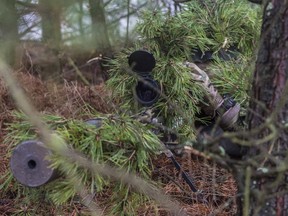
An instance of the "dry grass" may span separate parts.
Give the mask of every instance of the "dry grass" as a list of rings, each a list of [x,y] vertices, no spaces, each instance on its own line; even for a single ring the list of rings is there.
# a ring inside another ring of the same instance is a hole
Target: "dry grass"
[[[194,155],[191,153],[187,153],[182,157],[177,159],[186,171],[194,178],[196,186],[202,191],[203,197],[208,202],[206,203],[200,200],[193,194],[186,183],[182,179],[170,160],[163,155],[161,155],[154,160],[155,168],[153,175],[154,180],[162,183],[164,192],[177,200],[188,213],[188,215],[216,215],[227,216],[234,215],[236,211],[235,197],[237,190],[235,182],[232,176],[226,170],[199,156]],[[17,77],[21,87],[23,88],[35,107],[42,112],[48,112],[70,118],[76,118],[80,119],[87,118],[92,108],[100,112],[107,113],[110,109],[108,101],[109,95],[104,86],[97,86],[90,87],[81,85],[75,82],[73,83],[63,82],[65,83],[57,85],[50,83],[44,83],[37,78],[31,75],[18,72]],[[5,84],[0,79],[0,174],[1,176],[9,167],[9,157],[1,140],[5,134],[5,124],[13,120],[11,117],[11,111],[15,110],[16,106],[9,94]],[[25,211],[25,208],[31,208],[31,206],[26,206],[17,200],[14,199],[16,195],[8,192],[5,197],[0,197],[0,209],[1,215],[7,215],[16,214],[20,210]],[[82,215],[87,209],[77,202],[71,202],[70,206],[65,206],[61,207],[61,212],[66,212],[65,215]],[[152,200],[141,208],[138,215],[154,215],[150,212],[155,211],[156,205]],[[97,200],[104,209],[108,199],[111,195],[111,191],[107,190],[97,195]],[[57,215],[57,210],[51,206],[49,207],[39,205],[39,216],[44,212],[50,215]],[[169,215],[166,211],[159,208],[159,215]],[[42,207],[46,211],[41,211]]]
[[[163,155],[162,155],[155,160],[155,165],[157,164],[158,167],[154,175],[155,180],[162,181],[164,190],[167,194],[179,201],[189,214],[187,215],[213,215],[230,216],[236,214],[236,207],[235,196],[237,192],[236,182],[228,171],[199,156],[193,155],[190,152],[183,156],[176,159],[182,166],[183,170],[189,173],[192,178],[194,179],[196,187],[200,190],[203,198],[199,200],[196,195],[191,191],[189,187],[179,174],[170,160]]]
[[[19,73],[15,73],[20,86],[22,87],[33,105],[41,112],[49,112],[63,116],[77,119],[81,118],[83,113],[93,109],[106,114],[109,110],[108,102],[109,94],[105,89],[104,85],[94,86],[87,86],[74,82],[65,82],[61,84],[56,84],[49,82],[45,83],[39,79],[27,73],[17,72]],[[5,121],[9,120],[8,118],[10,111],[16,109],[16,106],[5,85],[1,79],[0,82],[0,122],[2,126]]]

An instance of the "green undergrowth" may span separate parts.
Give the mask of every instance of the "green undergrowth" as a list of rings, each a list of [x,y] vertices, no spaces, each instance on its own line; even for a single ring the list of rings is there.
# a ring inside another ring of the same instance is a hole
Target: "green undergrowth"
[[[206,1],[195,0],[184,4],[181,11],[174,15],[160,11],[143,11],[136,27],[140,40],[135,46],[119,53],[116,58],[110,61],[110,78],[107,82],[108,87],[112,90],[114,96],[125,108],[137,113],[144,108],[139,106],[135,98],[134,88],[140,77],[129,68],[127,57],[137,49],[150,51],[156,59],[156,66],[151,73],[154,79],[159,82],[162,92],[159,100],[149,108],[163,118],[165,126],[172,128],[180,134],[181,139],[195,139],[193,123],[197,118],[199,111],[199,104],[208,102],[203,101],[205,93],[199,84],[192,79],[191,70],[182,64],[186,61],[193,61],[193,53],[198,49],[203,52],[208,51],[212,52],[213,61],[203,62],[207,66],[205,70],[210,76],[212,82],[220,93],[230,95],[245,108],[249,98],[250,78],[254,68],[249,65],[253,65],[261,27],[260,7],[252,7],[248,1],[227,1],[223,0],[215,1],[210,0]],[[225,61],[219,57],[227,51],[232,57],[229,61]]]
[[[124,115],[121,116],[101,115],[102,125],[99,129],[93,125],[89,125],[83,121],[66,119],[52,115],[44,115],[43,118],[50,128],[63,138],[74,149],[82,153],[94,162],[101,163],[105,163],[122,169],[138,175],[148,181],[151,177],[150,175],[153,168],[151,160],[151,156],[159,152],[160,146],[159,138],[150,130],[153,128],[149,125],[143,124],[136,120]],[[88,188],[91,194],[103,193],[103,190],[109,188],[113,193],[111,197],[107,200],[108,212],[114,215],[134,215],[140,205],[147,201],[147,198],[143,195],[136,193],[130,188],[117,181],[113,181],[98,175],[93,175],[87,170],[81,167],[76,163],[72,163],[66,159],[55,154],[49,158],[52,167],[61,173],[61,177],[46,185],[36,189],[30,189],[22,186],[13,179],[12,174],[8,169],[5,177],[6,181],[1,186],[1,193],[7,191],[8,188],[18,194],[20,199],[23,195],[33,203],[42,195],[46,201],[56,204],[58,206],[67,204],[78,197],[76,193],[75,185],[75,181],[79,181]],[[8,145],[10,155],[14,147],[23,141],[37,139],[37,131],[30,124],[22,113],[16,112],[14,114],[15,121],[7,126],[8,133],[4,141]]]
[[[254,68],[253,60],[244,56],[239,54],[238,58],[234,60],[226,61],[222,61],[218,59],[212,64],[209,65],[208,69],[211,73],[210,77],[213,84],[221,95],[227,94],[233,97],[244,109],[248,104],[251,85],[252,76],[252,72]]]
[[[183,4],[182,10],[175,15],[167,14],[160,11],[144,11],[140,20],[136,28],[140,35],[142,47],[152,51],[156,56],[181,57],[189,60],[194,49],[200,48],[201,51],[212,51],[215,55],[222,49],[227,49],[234,46],[239,51],[246,56],[253,54],[255,47],[257,47],[261,24],[261,11],[260,7],[252,7],[248,1],[244,0],[233,1],[219,0],[208,0],[204,1],[200,0],[196,0]]]
[[[192,119],[199,111],[198,104],[203,99],[204,92],[201,86],[191,78],[190,70],[177,59],[162,57],[162,58],[155,56],[157,63],[155,68],[152,73],[153,77],[161,86],[161,95],[157,102],[152,106],[147,109],[153,110],[156,115],[161,116],[164,120],[164,125],[168,127],[176,130],[178,134],[189,139],[195,139],[193,130],[185,130],[185,126],[193,124]],[[141,107],[135,98],[134,88],[138,80],[137,76],[129,69],[127,58],[132,52],[134,50],[131,49],[119,54],[115,60],[110,60],[111,68],[110,72],[113,76],[107,82],[108,87],[112,89],[114,97],[120,99],[122,103],[121,108],[127,110],[131,110],[132,113],[138,113],[148,108],[146,107]]]

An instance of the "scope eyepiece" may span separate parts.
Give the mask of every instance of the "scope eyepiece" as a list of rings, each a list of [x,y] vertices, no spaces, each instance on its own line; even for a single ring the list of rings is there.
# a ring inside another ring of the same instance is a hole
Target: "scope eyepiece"
[[[158,99],[159,98],[161,89],[159,83],[153,79],[146,77],[147,78],[143,78],[143,80],[139,81],[138,82],[135,88],[135,91],[137,100],[141,105],[149,107],[150,106],[154,104]]]

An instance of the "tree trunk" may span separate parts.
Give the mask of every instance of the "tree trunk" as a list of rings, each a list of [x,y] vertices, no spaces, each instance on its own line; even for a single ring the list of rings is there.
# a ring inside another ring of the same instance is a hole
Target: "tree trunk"
[[[44,0],[39,0],[40,16],[41,14],[42,24],[42,40],[52,46],[58,49],[61,43],[61,13],[62,9],[60,5],[59,6],[59,1],[55,0],[48,0],[50,1]]]
[[[49,49],[54,53],[56,57],[58,57],[61,44],[61,15],[63,6],[62,5],[62,1],[56,0],[39,0],[39,12],[41,17],[42,35],[42,40]],[[61,70],[60,59],[56,58],[54,62],[47,65],[43,66],[41,73],[41,77],[44,79],[48,79],[52,78],[56,80],[60,79],[60,74]]]
[[[0,0],[0,58],[3,58],[10,66],[14,65],[15,59],[15,51],[16,45],[18,41],[18,27],[16,10],[15,5],[15,0]]]
[[[90,14],[92,22],[92,44],[94,48],[95,48],[97,53],[102,52],[102,53],[106,53],[110,52],[111,48],[107,27],[105,16],[105,12],[104,7],[103,0],[89,0],[90,10]]]
[[[288,132],[286,128],[288,123],[288,99],[287,101],[288,88],[288,0],[270,0],[265,1],[262,27],[260,44],[253,81],[251,102],[249,107],[251,111],[248,116],[248,121],[250,129],[260,128],[253,138],[258,140],[263,139],[263,143],[259,145],[252,147],[249,152],[247,158],[253,165],[245,168],[245,172],[251,168],[252,178],[245,183],[249,182],[250,190],[245,191],[244,196],[244,200],[243,215],[275,216],[284,216],[288,215],[288,192],[287,188],[288,180],[287,176],[288,144]],[[250,196],[245,196],[248,192]],[[262,138],[271,138],[266,140]],[[260,129],[261,125],[265,126]]]
[[[83,19],[84,11],[83,4],[83,0],[79,0],[78,2],[79,8],[79,12],[78,19],[79,31],[82,38],[84,35]]]

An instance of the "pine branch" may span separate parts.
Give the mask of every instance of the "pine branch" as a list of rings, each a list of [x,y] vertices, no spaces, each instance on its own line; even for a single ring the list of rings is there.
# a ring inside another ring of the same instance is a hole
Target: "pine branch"
[[[119,22],[121,19],[126,18],[138,12],[139,10],[147,5],[147,2],[144,3],[140,5],[136,8],[132,10],[127,13],[120,16],[110,22],[109,21],[109,25],[112,25]],[[113,11],[109,12],[109,14],[114,15],[115,13],[114,9]]]

